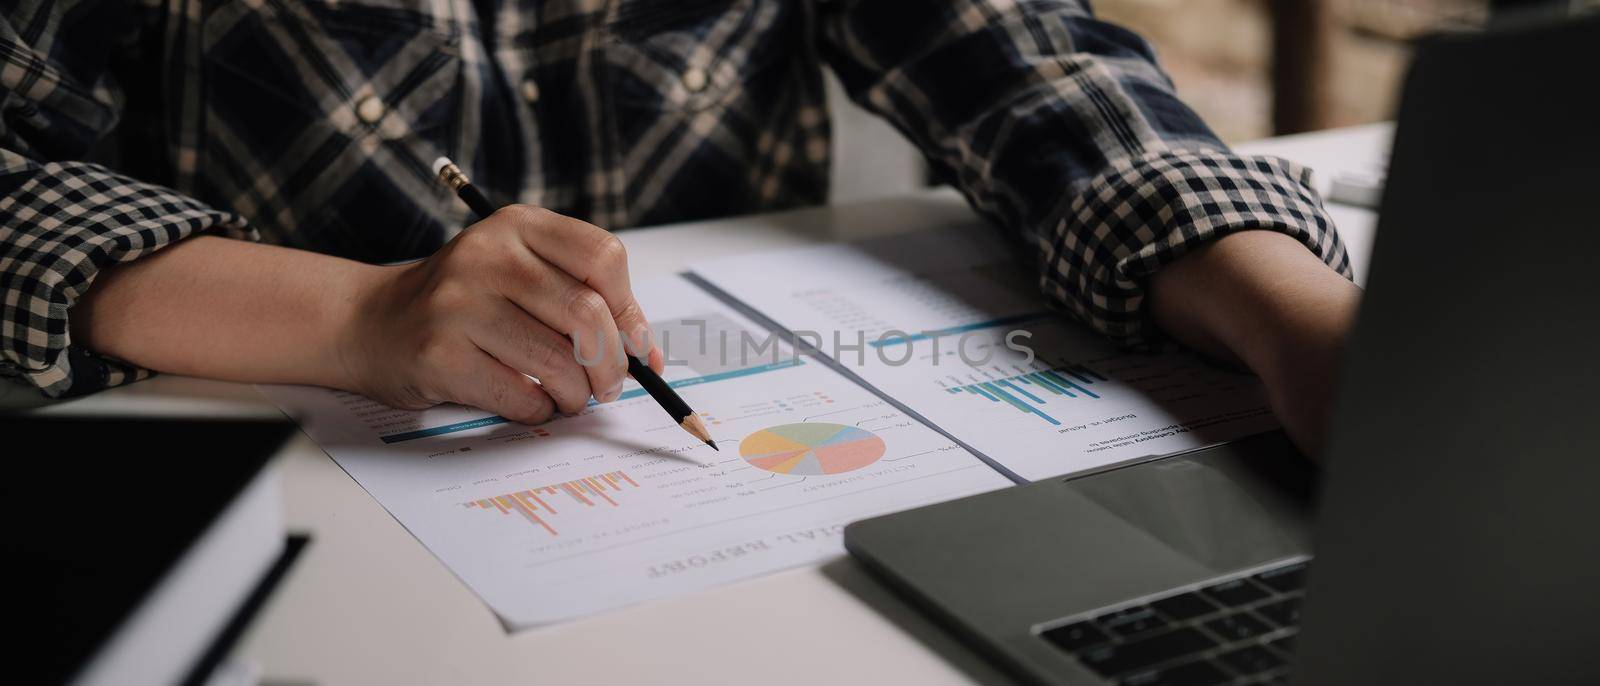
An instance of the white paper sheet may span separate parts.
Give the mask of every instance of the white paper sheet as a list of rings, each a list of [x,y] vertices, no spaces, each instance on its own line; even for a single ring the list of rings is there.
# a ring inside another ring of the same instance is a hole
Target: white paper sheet
[[[275,386],[263,388],[319,445],[492,607],[510,628],[528,627],[739,580],[840,554],[842,525],[857,519],[1010,485],[1009,481],[948,439],[912,419],[814,359],[796,358],[781,347],[746,356],[737,354],[746,337],[758,349],[766,332],[679,278],[641,284],[635,289],[674,362],[664,375],[704,418],[723,451],[716,453],[685,433],[630,381],[622,400],[536,426],[516,425],[474,409],[450,406],[415,412],[392,410],[359,396],[316,388]]]
[[[821,349],[852,372],[1024,480],[1034,480],[1202,446],[1276,427],[1258,382],[1251,376],[1223,371],[1187,353],[1136,354],[1116,349],[1086,327],[1045,311],[1033,267],[1019,263],[989,228],[976,226],[708,261],[694,266],[695,274]]]

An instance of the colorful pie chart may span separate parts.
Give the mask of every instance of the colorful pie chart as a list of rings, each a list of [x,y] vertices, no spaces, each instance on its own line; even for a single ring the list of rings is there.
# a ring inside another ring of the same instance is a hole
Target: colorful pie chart
[[[751,465],[775,473],[795,475],[823,475],[845,473],[871,465],[884,455],[886,447],[882,438],[868,431],[852,426],[824,423],[798,423],[770,427],[754,432],[740,442],[740,455]]]

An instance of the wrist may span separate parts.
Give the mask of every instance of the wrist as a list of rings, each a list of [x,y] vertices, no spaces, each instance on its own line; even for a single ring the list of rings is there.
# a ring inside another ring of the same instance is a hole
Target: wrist
[[[1151,279],[1149,308],[1157,324],[1176,339],[1216,358],[1238,361],[1262,378],[1271,406],[1293,439],[1310,454],[1319,450],[1332,403],[1340,357],[1360,299],[1360,289],[1331,268],[1293,237],[1271,231],[1249,231],[1226,236],[1171,263]]]
[[[1307,344],[1341,341],[1359,297],[1359,289],[1324,263],[1296,239],[1281,233],[1262,230],[1242,232],[1223,237],[1166,266],[1152,278],[1149,288],[1151,312],[1158,326],[1180,342],[1218,359],[1238,362],[1264,378],[1273,377],[1295,366]]]
[[[375,332],[374,315],[385,308],[381,305],[383,289],[404,266],[383,266],[351,262],[341,281],[341,285],[331,303],[329,339],[323,348],[328,354],[325,361],[326,379],[320,384],[355,392],[362,392],[364,388],[363,362],[373,356],[369,339]]]
[[[1252,297],[1243,308],[1248,323],[1240,327],[1232,344],[1237,353],[1254,372],[1273,386],[1281,386],[1290,379],[1304,380],[1309,375],[1321,376],[1320,382],[1331,382],[1360,301],[1360,288],[1306,252],[1306,257],[1314,261],[1268,276],[1252,290]]]
[[[1360,289],[1344,278],[1308,281],[1299,285],[1300,290],[1281,299],[1270,313],[1271,320],[1262,337],[1262,350],[1251,353],[1256,358],[1252,367],[1271,389],[1285,396],[1278,399],[1279,404],[1331,405],[1342,357],[1360,300]]]

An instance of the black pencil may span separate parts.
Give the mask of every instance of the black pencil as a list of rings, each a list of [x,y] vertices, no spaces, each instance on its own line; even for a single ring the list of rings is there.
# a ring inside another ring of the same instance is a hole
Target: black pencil
[[[629,373],[641,386],[683,429],[715,450],[719,450],[703,421],[671,387],[644,362],[631,355],[626,355]],[[440,157],[433,162],[433,170],[437,177],[455,192],[480,219],[488,218],[496,209],[481,192],[472,185],[464,173],[446,157]]]

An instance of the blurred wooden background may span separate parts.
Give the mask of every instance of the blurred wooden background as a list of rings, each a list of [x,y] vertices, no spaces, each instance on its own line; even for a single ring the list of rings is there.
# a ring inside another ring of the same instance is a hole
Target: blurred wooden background
[[[1485,20],[1489,0],[1092,0],[1099,17],[1129,27],[1149,39],[1182,96],[1229,143],[1281,134],[1392,119],[1399,83],[1409,56],[1408,42],[1422,32],[1441,27],[1479,25]],[[833,202],[849,201],[908,191],[925,185],[925,172],[919,155],[885,124],[850,104],[834,83],[829,86],[834,115]]]
[[[1229,142],[1272,135],[1391,119],[1399,84],[1409,54],[1408,41],[1433,28],[1478,25],[1486,17],[1487,0],[1098,0],[1094,6],[1103,18],[1129,26],[1150,39],[1185,99]]]

